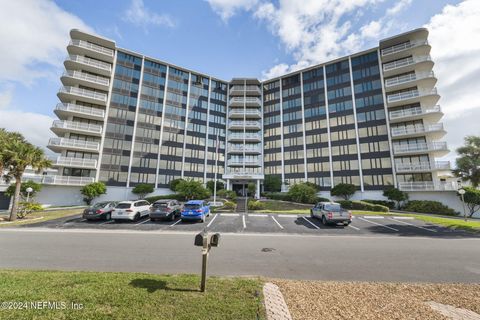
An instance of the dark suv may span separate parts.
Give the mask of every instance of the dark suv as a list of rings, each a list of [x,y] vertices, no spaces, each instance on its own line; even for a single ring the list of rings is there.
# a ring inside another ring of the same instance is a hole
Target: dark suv
[[[160,220],[169,220],[173,221],[176,217],[180,216],[181,211],[181,207],[180,203],[176,200],[158,200],[150,207],[150,211],[149,215],[151,221]]]
[[[99,202],[90,207],[85,209],[83,213],[83,218],[89,220],[110,220],[112,211],[118,203],[119,202],[113,201],[107,201],[103,202]]]

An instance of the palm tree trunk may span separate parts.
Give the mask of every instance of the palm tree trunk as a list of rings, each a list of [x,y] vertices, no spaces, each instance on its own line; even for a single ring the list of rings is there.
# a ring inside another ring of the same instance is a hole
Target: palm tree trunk
[[[12,208],[10,215],[10,219],[8,220],[12,221],[16,220],[17,216],[17,212],[18,208],[20,195],[21,185],[21,178],[16,178],[15,180],[16,186],[15,184],[15,189],[14,200]]]

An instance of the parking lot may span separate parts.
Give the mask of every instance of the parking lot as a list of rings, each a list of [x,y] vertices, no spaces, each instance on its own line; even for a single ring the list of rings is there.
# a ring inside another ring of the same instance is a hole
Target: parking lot
[[[40,227],[70,229],[91,229],[152,231],[156,230],[190,232],[198,232],[206,229],[213,232],[244,233],[272,233],[295,234],[336,235],[368,235],[415,236],[442,237],[477,237],[478,235],[469,232],[458,230],[454,230],[431,224],[406,216],[355,215],[350,226],[325,226],[318,220],[305,215],[288,214],[244,213],[219,213],[210,215],[205,223],[197,222],[183,222],[179,219],[172,221],[151,221],[147,216],[136,222],[94,221],[88,221],[79,216],[65,218],[32,224],[24,227]]]

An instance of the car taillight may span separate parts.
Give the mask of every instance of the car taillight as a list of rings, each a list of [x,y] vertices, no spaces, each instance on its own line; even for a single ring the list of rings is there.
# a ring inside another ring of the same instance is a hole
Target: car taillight
[[[96,213],[99,214],[103,213],[105,211],[98,209],[100,210],[96,210]]]
[[[131,209],[127,209],[126,212],[133,212],[133,210]]]
[[[199,212],[202,212],[202,210],[200,209],[198,209],[194,211],[201,213]]]
[[[328,219],[332,219],[333,215],[333,213],[332,212],[328,212],[327,216],[328,214]]]
[[[349,211],[348,210],[349,218],[352,219],[352,213],[353,212]]]

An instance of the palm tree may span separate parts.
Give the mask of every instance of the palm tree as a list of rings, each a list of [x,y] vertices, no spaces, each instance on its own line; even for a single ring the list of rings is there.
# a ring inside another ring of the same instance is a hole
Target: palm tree
[[[38,173],[51,166],[51,161],[45,157],[43,150],[23,140],[13,140],[7,146],[7,160],[6,164],[8,169],[7,175],[11,178],[15,179],[15,187],[14,200],[11,212],[10,213],[10,222],[16,219],[20,195],[22,177],[27,167],[35,169]]]
[[[8,182],[8,176],[6,173],[9,167],[9,159],[11,158],[12,154],[10,147],[14,141],[25,141],[24,137],[20,133],[14,132],[7,132],[4,128],[0,128],[0,180],[4,179]]]

